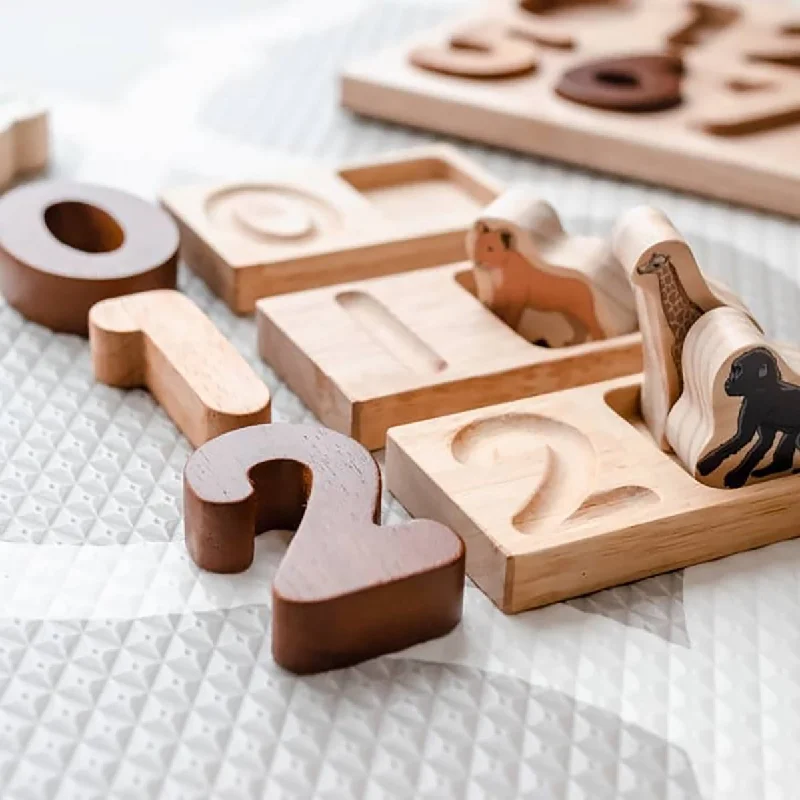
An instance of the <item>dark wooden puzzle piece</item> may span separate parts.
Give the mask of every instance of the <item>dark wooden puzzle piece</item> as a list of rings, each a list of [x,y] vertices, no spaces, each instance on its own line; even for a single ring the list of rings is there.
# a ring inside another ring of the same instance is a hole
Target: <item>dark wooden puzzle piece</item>
[[[61,181],[44,181],[17,187],[0,199],[0,288],[10,304],[27,318],[55,331],[88,335],[88,311],[95,303],[108,298],[152,289],[175,288],[179,239],[177,227],[166,212],[126,192],[94,185]]]
[[[563,76],[555,89],[559,96],[590,107],[623,112],[651,112],[664,110],[677,106],[682,102],[681,85],[683,66],[680,58],[669,55],[640,55],[617,58],[602,58],[585,63],[569,70]]]
[[[297,529],[273,583],[272,650],[276,662],[295,673],[311,673],[345,666],[445,634],[457,624],[462,614],[465,554],[461,539],[441,524],[421,519],[388,528],[379,526],[381,474],[369,453],[353,440],[322,427],[276,424],[255,426],[226,434],[206,443],[188,460],[183,478],[187,549],[199,567],[213,572],[234,573],[247,569],[253,561],[255,535],[271,529]]]

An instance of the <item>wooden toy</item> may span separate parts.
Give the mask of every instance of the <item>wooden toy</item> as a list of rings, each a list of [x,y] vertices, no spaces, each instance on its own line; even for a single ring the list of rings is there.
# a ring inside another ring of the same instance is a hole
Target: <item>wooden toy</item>
[[[468,236],[468,253],[473,262],[478,298],[505,322],[529,341],[554,346],[607,338],[633,332],[638,328],[634,299],[627,277],[605,241],[596,237],[567,236],[556,212],[528,186],[518,185],[507,190],[490,205],[474,224]],[[556,333],[557,341],[552,338],[553,329],[548,320],[542,327],[541,312],[560,314],[573,333],[565,340]]]
[[[30,100],[11,93],[1,93],[0,98],[0,189],[4,189],[18,177],[39,171],[45,168],[49,159],[49,126],[47,110],[42,106]]]
[[[696,479],[711,486],[737,488],[754,481],[790,473],[795,465],[800,425],[800,361],[790,362],[791,353],[784,355],[768,342],[750,318],[742,310],[721,307],[704,315],[687,335],[683,354],[684,390],[667,420],[667,436],[677,455]]]
[[[166,212],[130,194],[106,187],[61,181],[42,181],[15,188],[0,199],[0,288],[11,306],[29,319],[58,332],[88,335],[88,310],[97,302],[110,297],[157,288],[174,288],[176,282],[178,242],[178,230]]]
[[[199,567],[215,572],[240,572],[253,562],[255,534],[272,529],[297,529],[273,581],[272,650],[276,663],[298,674],[342,667],[445,634],[459,622],[462,611],[465,546],[453,532],[436,522],[418,520],[391,527],[379,526],[381,473],[368,452],[350,439],[320,427],[278,424],[232,432],[208,442],[191,456],[183,474],[187,548]]]
[[[471,265],[460,263],[260,300],[256,308],[260,354],[325,425],[351,436],[371,449],[382,447],[387,428],[399,424],[639,371],[641,367],[640,337],[636,334],[556,349],[541,347],[525,341],[477,299]]]
[[[387,488],[412,515],[436,519],[456,531],[466,542],[468,574],[503,611],[513,613],[797,536],[800,507],[800,477],[788,475],[785,459],[777,463],[784,477],[726,492],[700,484],[679,462],[659,449],[639,413],[640,377],[627,377],[394,428],[388,433],[386,459]],[[789,361],[799,364],[800,352],[792,350],[778,363],[785,381],[797,381],[797,373],[785,368]],[[731,433],[725,424],[714,432],[710,447]],[[740,321],[747,317],[730,308],[719,308],[706,316],[737,314]],[[794,447],[797,428],[780,427]],[[756,424],[776,425],[780,422],[764,416]],[[694,329],[688,336],[700,344],[703,335]],[[781,439],[781,458],[786,458],[790,446]],[[692,345],[687,341],[687,359],[692,358]]]
[[[175,217],[181,230],[182,252],[187,262],[236,313],[251,313],[260,297],[435,265],[465,258],[464,236],[475,215],[498,194],[500,184],[452,148],[435,146],[420,148],[331,171],[323,167],[275,170],[264,183],[191,186],[168,190],[161,201]]]
[[[800,217],[800,164],[795,153],[800,126],[800,38],[800,11],[782,3],[680,0],[600,0],[596,2],[493,0],[461,19],[415,36],[411,41],[365,57],[344,71],[341,87],[343,104],[358,113],[525,152]]]
[[[655,439],[664,449],[669,449],[665,431],[667,417],[683,389],[682,354],[685,339],[691,328],[705,312],[720,306],[733,304],[741,308],[741,302],[728,291],[712,285],[705,279],[687,243],[662,212],[648,207],[639,207],[622,216],[615,227],[613,238],[614,251],[628,273],[634,286],[643,340],[645,376],[642,397],[643,415]]]
[[[176,290],[154,290],[105,300],[93,306],[89,314],[90,340],[94,372],[98,381],[121,388],[147,387],[193,446],[197,447],[213,437],[240,427],[270,422],[270,396],[267,388],[233,346],[189,298]]]

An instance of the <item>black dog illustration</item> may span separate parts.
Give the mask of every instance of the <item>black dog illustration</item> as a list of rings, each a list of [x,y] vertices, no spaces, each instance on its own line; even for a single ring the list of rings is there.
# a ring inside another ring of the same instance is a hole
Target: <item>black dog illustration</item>
[[[745,352],[734,360],[724,388],[728,396],[743,398],[739,413],[737,430],[732,438],[715,449],[698,463],[698,472],[704,476],[713,472],[728,458],[741,450],[757,435],[757,440],[740,464],[727,474],[724,481],[726,488],[737,488],[743,486],[751,476],[762,477],[786,471],[792,468],[795,450],[800,446],[800,387],[783,381],[778,364],[772,352],[762,347]],[[770,449],[778,433],[782,434],[771,464],[760,469],[754,469]]]

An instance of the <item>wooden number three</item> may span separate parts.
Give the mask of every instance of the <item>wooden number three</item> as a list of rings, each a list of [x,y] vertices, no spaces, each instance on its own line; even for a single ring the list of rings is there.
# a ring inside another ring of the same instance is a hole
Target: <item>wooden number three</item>
[[[187,463],[183,482],[187,549],[200,568],[226,574],[245,570],[253,561],[255,534],[272,529],[297,529],[273,583],[272,650],[276,662],[295,673],[308,673],[341,667],[447,633],[461,618],[466,553],[460,539],[447,528],[433,521],[418,520],[391,527],[379,527],[381,473],[368,451],[353,440],[322,427],[282,424],[252,426],[220,436],[197,450]]]

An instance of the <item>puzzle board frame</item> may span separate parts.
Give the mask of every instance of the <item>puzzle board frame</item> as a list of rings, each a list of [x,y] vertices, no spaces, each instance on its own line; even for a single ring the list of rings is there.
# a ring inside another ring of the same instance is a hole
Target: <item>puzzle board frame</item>
[[[598,3],[580,5],[556,14],[536,15],[521,11],[514,0],[499,0],[493,7],[416,36],[410,41],[373,54],[345,68],[341,80],[341,101],[345,107],[359,114],[554,159],[584,167],[800,218],[800,163],[795,156],[800,127],[800,12],[782,4],[725,2],[741,16],[724,30],[698,28],[694,9],[717,5],[670,0],[632,0],[639,17],[628,21],[618,13],[604,21],[598,15]],[[554,88],[564,71],[594,58],[631,54],[631,41],[637,42],[633,52],[662,52],[667,48],[681,52],[688,70],[683,82],[683,105],[657,113],[627,114],[586,107],[557,96]],[[407,55],[415,45],[443,42],[475,21],[485,30],[487,19],[514,27],[517,39],[538,40],[539,65],[535,74],[499,79],[465,78],[428,71],[411,64]],[[708,128],[771,103],[771,89],[777,84],[789,92],[789,100],[777,98],[779,126],[738,136],[707,133]],[[574,41],[574,49],[540,46],[546,39]],[[775,31],[786,31],[786,41],[774,41]],[[755,62],[751,53],[773,59]]]
[[[259,300],[256,315],[260,355],[324,424],[359,441],[370,449],[383,448],[389,427],[473,408],[637,372],[642,369],[641,336],[637,333],[560,348],[542,348],[522,338],[476,299],[470,263],[463,262]]]
[[[712,489],[695,481],[676,459],[659,450],[639,415],[640,376],[632,376],[394,428],[388,433],[386,456],[387,488],[412,515],[435,519],[459,533],[467,545],[467,573],[503,612],[515,613],[798,536],[800,532],[800,475],[787,476],[733,490]]]

